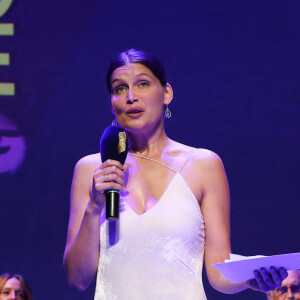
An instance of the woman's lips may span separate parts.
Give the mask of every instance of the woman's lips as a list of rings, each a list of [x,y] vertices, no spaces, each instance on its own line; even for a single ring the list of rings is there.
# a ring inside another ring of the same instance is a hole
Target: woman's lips
[[[127,110],[126,114],[131,117],[138,117],[140,116],[145,112],[141,109],[135,108],[137,109],[131,109]]]
[[[138,111],[140,112],[135,112],[127,113],[127,117],[128,116],[132,118],[136,118],[141,116],[141,114],[142,116],[144,112],[142,111]]]

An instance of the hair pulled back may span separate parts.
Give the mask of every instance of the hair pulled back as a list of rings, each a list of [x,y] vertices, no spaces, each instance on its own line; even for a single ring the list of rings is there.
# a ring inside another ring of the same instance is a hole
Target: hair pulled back
[[[112,60],[108,68],[106,79],[106,86],[110,96],[111,94],[111,76],[115,69],[128,64],[133,63],[139,63],[143,65],[149,69],[156,76],[160,82],[162,86],[166,86],[167,82],[167,76],[164,68],[161,62],[155,57],[151,54],[141,50],[129,49],[120,53],[116,58]]]

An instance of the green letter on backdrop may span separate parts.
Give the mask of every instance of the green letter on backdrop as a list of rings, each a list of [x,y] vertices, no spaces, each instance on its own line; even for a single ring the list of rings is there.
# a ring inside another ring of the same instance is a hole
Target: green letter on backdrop
[[[0,3],[0,18],[5,14],[11,5],[13,0],[1,0]]]
[[[0,96],[11,96],[15,95],[15,84],[13,83],[6,83],[0,82]],[[0,23],[0,36],[10,35],[14,35],[14,24],[6,23]],[[0,0],[0,18],[7,12],[11,5],[13,0]],[[9,53],[0,53],[0,66],[6,66],[10,65],[10,57]]]

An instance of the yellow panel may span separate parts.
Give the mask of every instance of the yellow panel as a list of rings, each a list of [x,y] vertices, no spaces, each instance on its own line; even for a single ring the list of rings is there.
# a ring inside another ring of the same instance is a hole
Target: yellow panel
[[[14,96],[15,94],[15,84],[13,83],[0,83],[0,96]]]
[[[0,35],[6,35],[10,36],[14,35],[14,24],[12,23],[0,23]]]
[[[9,53],[0,53],[0,66],[3,65],[10,65],[10,58]]]

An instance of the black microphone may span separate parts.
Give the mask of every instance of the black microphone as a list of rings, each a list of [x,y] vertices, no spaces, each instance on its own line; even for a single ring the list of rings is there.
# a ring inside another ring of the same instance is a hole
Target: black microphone
[[[104,131],[102,136],[100,140],[100,147],[101,159],[103,163],[108,159],[117,160],[123,165],[126,159],[128,151],[128,138],[127,133],[125,129],[119,126],[108,126]],[[108,190],[105,192],[106,198],[106,219],[110,221],[115,221],[119,219],[119,202],[120,192],[117,190]]]

